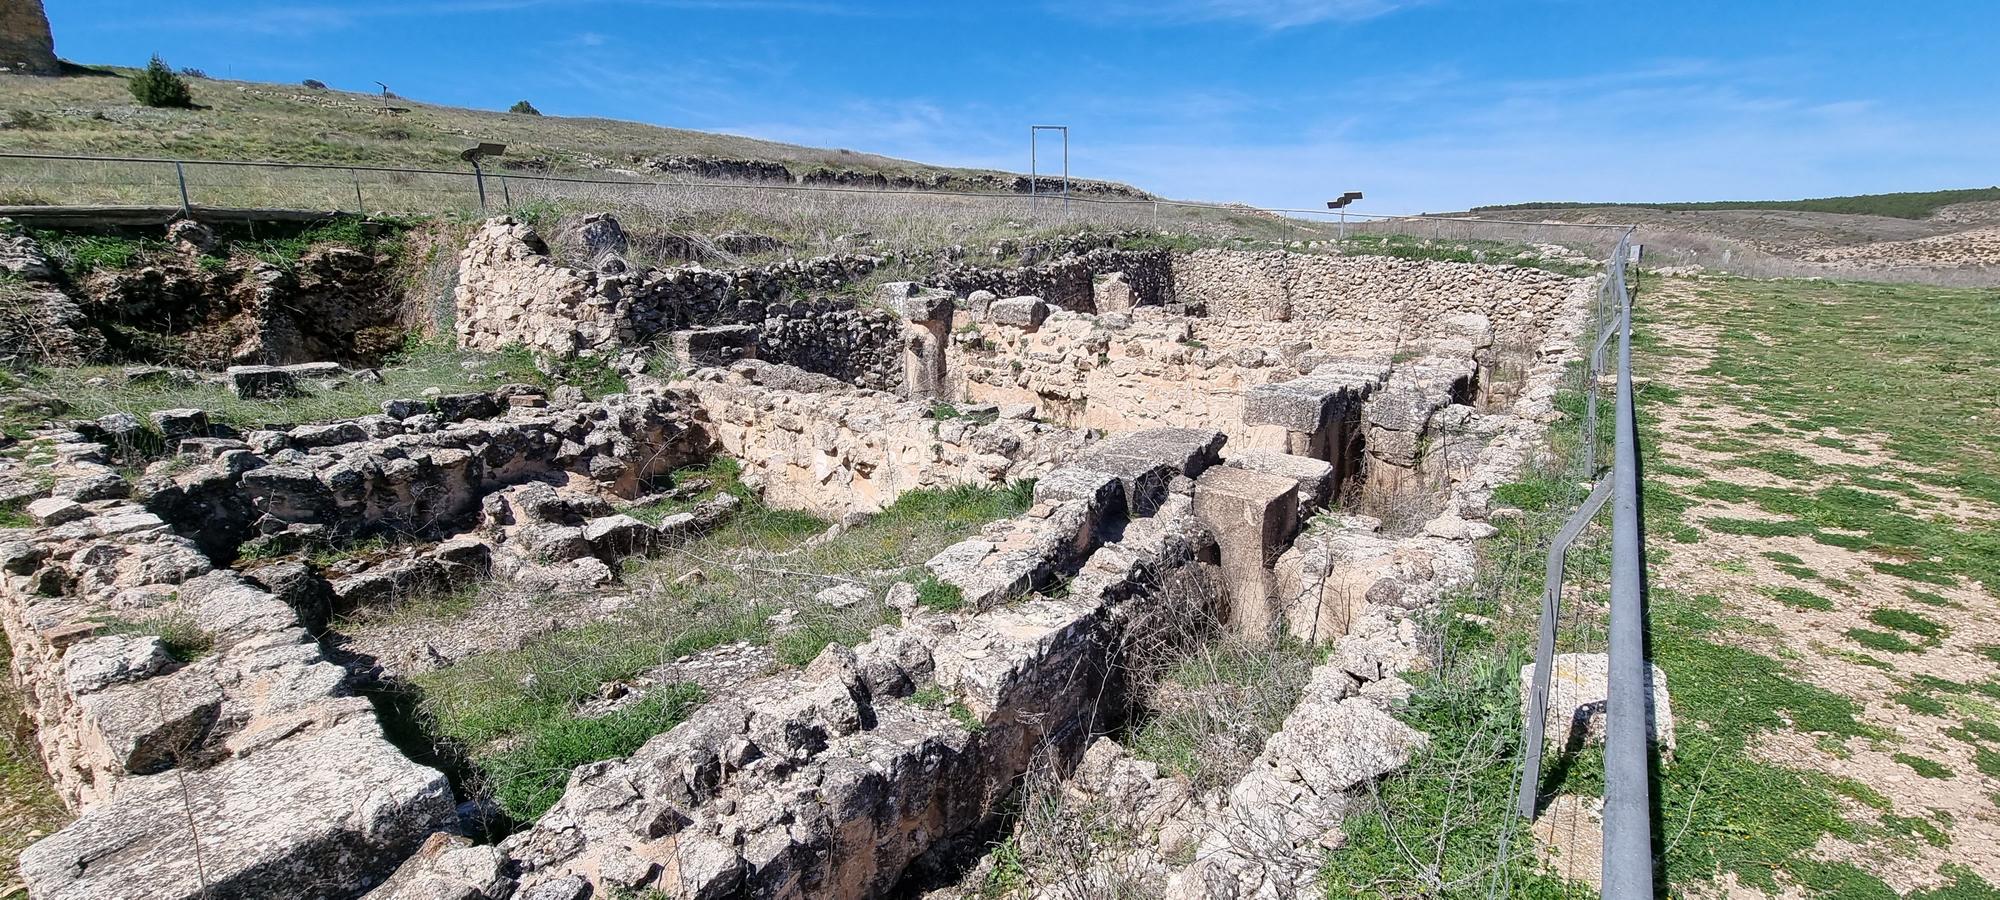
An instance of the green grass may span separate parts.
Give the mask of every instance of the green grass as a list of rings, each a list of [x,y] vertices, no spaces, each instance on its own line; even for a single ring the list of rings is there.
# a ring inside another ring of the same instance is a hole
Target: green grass
[[[131,619],[117,618],[101,620],[106,634],[148,635],[158,637],[169,656],[179,662],[189,662],[205,656],[213,650],[214,636],[198,626],[191,611],[170,608],[145,617]]]
[[[1894,633],[1860,628],[1849,628],[1844,633],[1849,639],[1866,648],[1883,652],[1910,653],[1924,649],[1921,645],[1912,642]]]
[[[660,690],[623,709],[595,718],[560,717],[546,720],[525,734],[517,747],[481,758],[484,776],[496,802],[507,815],[518,822],[533,821],[560,799],[572,768],[586,763],[629,756],[650,738],[680,723],[703,699],[701,690],[692,684],[675,684]]]
[[[1878,625],[1915,635],[1933,643],[1948,634],[1948,630],[1945,626],[1918,613],[1892,608],[1882,608],[1871,611],[1868,617],[1870,621]]]
[[[1891,756],[1895,761],[1910,768],[1922,777],[1936,779],[1947,779],[1953,777],[1953,773],[1948,767],[1929,759],[1905,753],[1896,753]]]
[[[1768,587],[1763,589],[1766,594],[1778,601],[1795,608],[1825,611],[1834,609],[1834,603],[1828,599],[1799,588],[1784,586],[1772,588]]]
[[[1792,200],[1635,203],[1537,202],[1474,207],[1473,212],[1496,212],[1543,209],[1608,208],[1634,208],[1682,211],[1775,210],[1885,216],[1918,220],[1928,217],[1944,206],[1961,203],[2000,200],[2000,187],[1920,192],[1903,192]]]

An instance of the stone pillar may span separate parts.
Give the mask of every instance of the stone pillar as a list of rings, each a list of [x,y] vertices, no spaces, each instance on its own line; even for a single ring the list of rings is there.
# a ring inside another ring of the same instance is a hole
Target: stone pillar
[[[60,65],[54,52],[52,34],[41,0],[0,0],[0,74],[60,75]]]
[[[905,397],[912,400],[935,400],[945,395],[947,382],[947,350],[955,297],[950,292],[923,286],[913,282],[890,282],[878,287],[874,298],[884,307],[894,311],[904,319],[903,349]]]
[[[1271,569],[1297,528],[1299,511],[1296,479],[1233,467],[1223,466],[1208,469],[1197,481],[1194,499],[1195,513],[1212,532],[1219,546],[1228,601],[1227,622],[1240,634],[1251,637],[1273,636],[1282,618],[1275,599],[1276,580]]]

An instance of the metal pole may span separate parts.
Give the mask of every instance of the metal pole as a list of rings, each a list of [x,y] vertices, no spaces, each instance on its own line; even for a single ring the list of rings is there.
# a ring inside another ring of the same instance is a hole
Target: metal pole
[[[1578,509],[1565,523],[1553,541],[1545,565],[1545,588],[1540,616],[1532,686],[1530,692],[1524,742],[1525,755],[1515,810],[1524,820],[1532,820],[1536,811],[1549,689],[1567,548],[1602,507],[1610,492],[1610,481],[1603,481],[1596,486]]]
[[[1159,223],[1158,219],[1159,209],[1159,204],[1157,199],[1152,201],[1152,227],[1154,231],[1158,231]]]
[[[361,184],[357,173],[354,178],[353,181],[357,203],[357,213],[366,216],[365,203],[363,199]]]
[[[483,172],[476,157],[471,160],[475,173],[475,178],[478,190],[480,206],[482,211],[486,210],[487,204],[486,193],[483,180]]]
[[[1030,218],[1033,219],[1038,208],[1037,193],[1038,185],[1037,140],[1038,128],[1031,125],[1030,147],[1031,153],[1030,208]]]
[[[512,208],[511,196],[507,177],[503,174],[500,178],[503,194],[503,207],[508,209]]]
[[[191,204],[183,164],[177,160],[174,164],[177,176],[183,214],[191,217]]]
[[[1647,664],[1645,657],[1643,552],[1631,364],[1631,300],[1624,281],[1624,244],[1622,240],[1609,274],[1623,314],[1619,341],[1616,439],[1613,469],[1613,547],[1606,727],[1603,883],[1602,896],[1608,900],[1650,900],[1655,896],[1651,831]]]
[[[1339,218],[1338,241],[1344,243],[1346,230],[1346,215],[1344,209],[1339,212]]]
[[[1067,126],[1062,126],[1063,148],[1063,195],[1065,220],[1067,220],[1070,209],[1069,197],[1070,191],[1069,164],[1069,130]]]

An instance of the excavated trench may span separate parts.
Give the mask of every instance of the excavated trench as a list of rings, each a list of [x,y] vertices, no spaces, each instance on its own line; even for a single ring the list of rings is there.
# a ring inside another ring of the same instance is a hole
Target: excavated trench
[[[1212,251],[1178,255],[1091,247],[1028,270],[955,267],[939,283],[881,285],[855,359],[816,359],[817,373],[770,361],[758,326],[691,318],[686,310],[746,309],[767,278],[563,268],[525,225],[496,219],[462,255],[457,327],[467,346],[531,345],[556,354],[655,340],[680,356],[670,381],[628,369],[631,392],[594,401],[524,385],[384,403],[382,415],[276,431],[186,433],[132,485],[114,468],[97,425],[39,436],[54,483],[35,530],[8,543],[0,607],[58,788],[82,817],[22,857],[34,897],[82,897],[125,884],[158,896],[408,896],[447,885],[456,897],[578,897],[651,889],[675,897],[956,895],[1027,872],[1039,887],[1096,895],[1130,887],[1190,897],[1304,890],[1353,790],[1398,766],[1423,739],[1393,719],[1423,609],[1468,572],[1491,492],[1533,451],[1592,282],[1507,267]],[[166,617],[185,619],[209,641],[196,656],[172,648]],[[1093,821],[1120,835],[1096,844],[1073,832]],[[191,831],[200,856],[158,850]],[[364,785],[370,799],[359,813],[342,799]],[[1047,286],[1054,299],[1012,294],[1022,284]],[[584,743],[585,758],[537,755]]]

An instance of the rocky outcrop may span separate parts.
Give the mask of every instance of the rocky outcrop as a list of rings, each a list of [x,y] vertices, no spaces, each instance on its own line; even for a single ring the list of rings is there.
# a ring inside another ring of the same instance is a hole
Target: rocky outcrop
[[[7,0],[0,8],[0,74],[56,75],[61,73],[61,65],[55,54],[52,35],[42,0]]]

